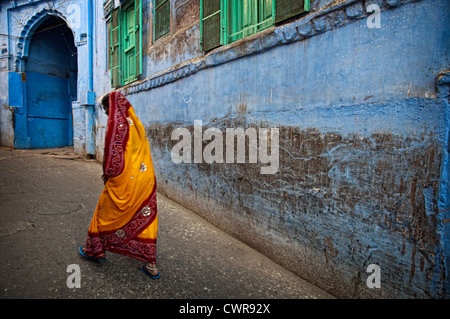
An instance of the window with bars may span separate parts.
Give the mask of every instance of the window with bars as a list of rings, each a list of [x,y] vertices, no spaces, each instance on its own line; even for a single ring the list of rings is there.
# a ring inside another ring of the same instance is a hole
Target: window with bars
[[[170,0],[155,0],[154,5],[154,41],[159,39],[166,35],[170,33]]]
[[[123,5],[112,11],[110,22],[110,53],[111,75],[111,84],[113,88],[121,86],[135,81],[142,72],[142,9],[141,0],[129,0]]]
[[[310,0],[200,0],[200,34],[202,51],[207,51],[215,48],[221,45],[225,45],[249,36],[304,12],[309,11],[310,7]]]

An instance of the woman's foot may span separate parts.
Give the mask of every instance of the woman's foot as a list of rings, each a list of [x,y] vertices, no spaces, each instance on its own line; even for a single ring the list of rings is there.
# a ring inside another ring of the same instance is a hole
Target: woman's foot
[[[160,277],[160,274],[157,268],[155,263],[149,263],[145,265],[143,265],[140,267],[138,267],[138,269],[153,279],[156,279]]]
[[[154,263],[149,263],[146,266],[147,273],[148,272],[153,276],[157,276],[159,273],[158,269],[156,268],[156,264]]]
[[[102,257],[104,258],[97,258],[90,256],[88,256],[85,252],[85,250],[83,246],[80,246],[78,251],[79,251],[80,254],[84,257],[89,260],[98,262],[100,263],[106,260],[106,258]]]

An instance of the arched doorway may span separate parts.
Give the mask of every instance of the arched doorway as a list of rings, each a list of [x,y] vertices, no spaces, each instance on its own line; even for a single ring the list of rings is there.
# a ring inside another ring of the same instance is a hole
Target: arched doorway
[[[26,109],[26,119],[27,141],[16,141],[16,145],[26,145],[30,148],[46,148],[73,145],[73,126],[71,105],[77,98],[77,50],[74,43],[73,34],[64,20],[54,15],[49,15],[34,32],[29,43],[28,55],[25,61],[25,71],[23,75],[26,89],[24,101]],[[17,133],[16,137],[21,137]]]

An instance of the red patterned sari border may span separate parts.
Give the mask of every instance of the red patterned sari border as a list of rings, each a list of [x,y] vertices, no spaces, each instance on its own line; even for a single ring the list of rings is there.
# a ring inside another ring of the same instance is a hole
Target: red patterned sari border
[[[109,97],[109,112],[105,142],[104,157],[104,178],[108,178],[115,177],[121,174],[124,168],[124,154],[129,135],[129,124],[127,120],[128,114],[128,110],[131,106],[127,99],[119,92],[112,92]]]
[[[156,239],[152,240],[148,239],[142,239],[137,237],[125,243],[120,245],[111,247],[107,247],[107,250],[113,252],[123,255],[141,260],[152,263],[156,263]]]
[[[117,230],[94,233],[88,232],[88,234],[84,251],[88,255],[97,258],[105,258],[105,250],[125,255],[150,262],[155,262],[156,250],[156,239],[143,239],[137,237],[140,233],[153,223],[157,215],[156,186],[156,181],[155,179],[153,189],[149,197],[145,200],[129,222],[123,227]]]
[[[140,207],[136,212],[131,220],[123,227],[117,230],[99,232],[104,241],[110,245],[119,245],[125,243],[129,240],[137,236],[153,222],[157,214],[156,187],[156,180],[154,180],[154,186],[152,191],[148,198],[144,201]]]

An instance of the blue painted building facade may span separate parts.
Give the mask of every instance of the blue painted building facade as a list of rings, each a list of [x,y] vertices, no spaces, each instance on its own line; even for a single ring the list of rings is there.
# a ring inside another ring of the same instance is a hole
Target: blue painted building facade
[[[136,80],[116,87],[127,96],[147,130],[160,191],[309,281],[339,297],[367,298],[449,298],[450,223],[448,177],[449,127],[449,91],[450,3],[445,0],[399,0],[347,1],[311,0],[309,11],[231,43],[225,43],[207,51],[201,50],[203,33],[200,13],[205,1],[193,0],[169,0],[169,23],[167,28],[158,28],[159,7],[155,2],[142,0],[139,26],[142,40],[140,70]],[[98,104],[101,96],[111,90],[111,14],[99,1],[54,1],[52,7],[45,1],[13,1],[3,5],[0,13],[2,38],[0,116],[2,145],[13,147],[42,147],[33,143],[33,121],[72,121],[72,125],[53,134],[60,139],[72,139],[75,151],[102,159],[106,118]],[[203,154],[212,141],[203,135],[209,128],[222,132],[236,128],[278,131],[277,171],[272,174],[261,174],[261,168],[270,164],[250,161],[249,150],[242,162],[192,160],[180,163],[174,161],[172,151],[180,139],[172,134],[181,128],[190,133],[193,154],[196,135],[200,137],[199,151]],[[57,77],[60,85],[65,78],[68,89],[66,98],[48,95],[70,106],[51,114],[33,114],[49,108],[33,82],[48,82],[40,76]],[[42,53],[49,36],[47,27],[65,22],[64,39],[70,39],[66,29],[72,30],[73,45],[53,44],[65,58],[44,60],[50,49]],[[379,266],[380,288],[370,286],[370,264]],[[113,1],[112,10],[128,2]],[[45,43],[36,50],[33,42]],[[41,61],[35,66],[29,66],[31,60]],[[70,57],[76,51],[76,66]]]
[[[1,102],[1,142],[3,146],[21,148],[43,148],[73,145],[76,151],[82,154],[95,154],[93,129],[94,117],[95,94],[93,87],[93,58],[92,23],[87,22],[93,19],[93,1],[54,2],[50,4],[45,1],[2,1],[0,16],[2,23],[1,79],[2,83]],[[85,66],[78,70],[79,65]]]

